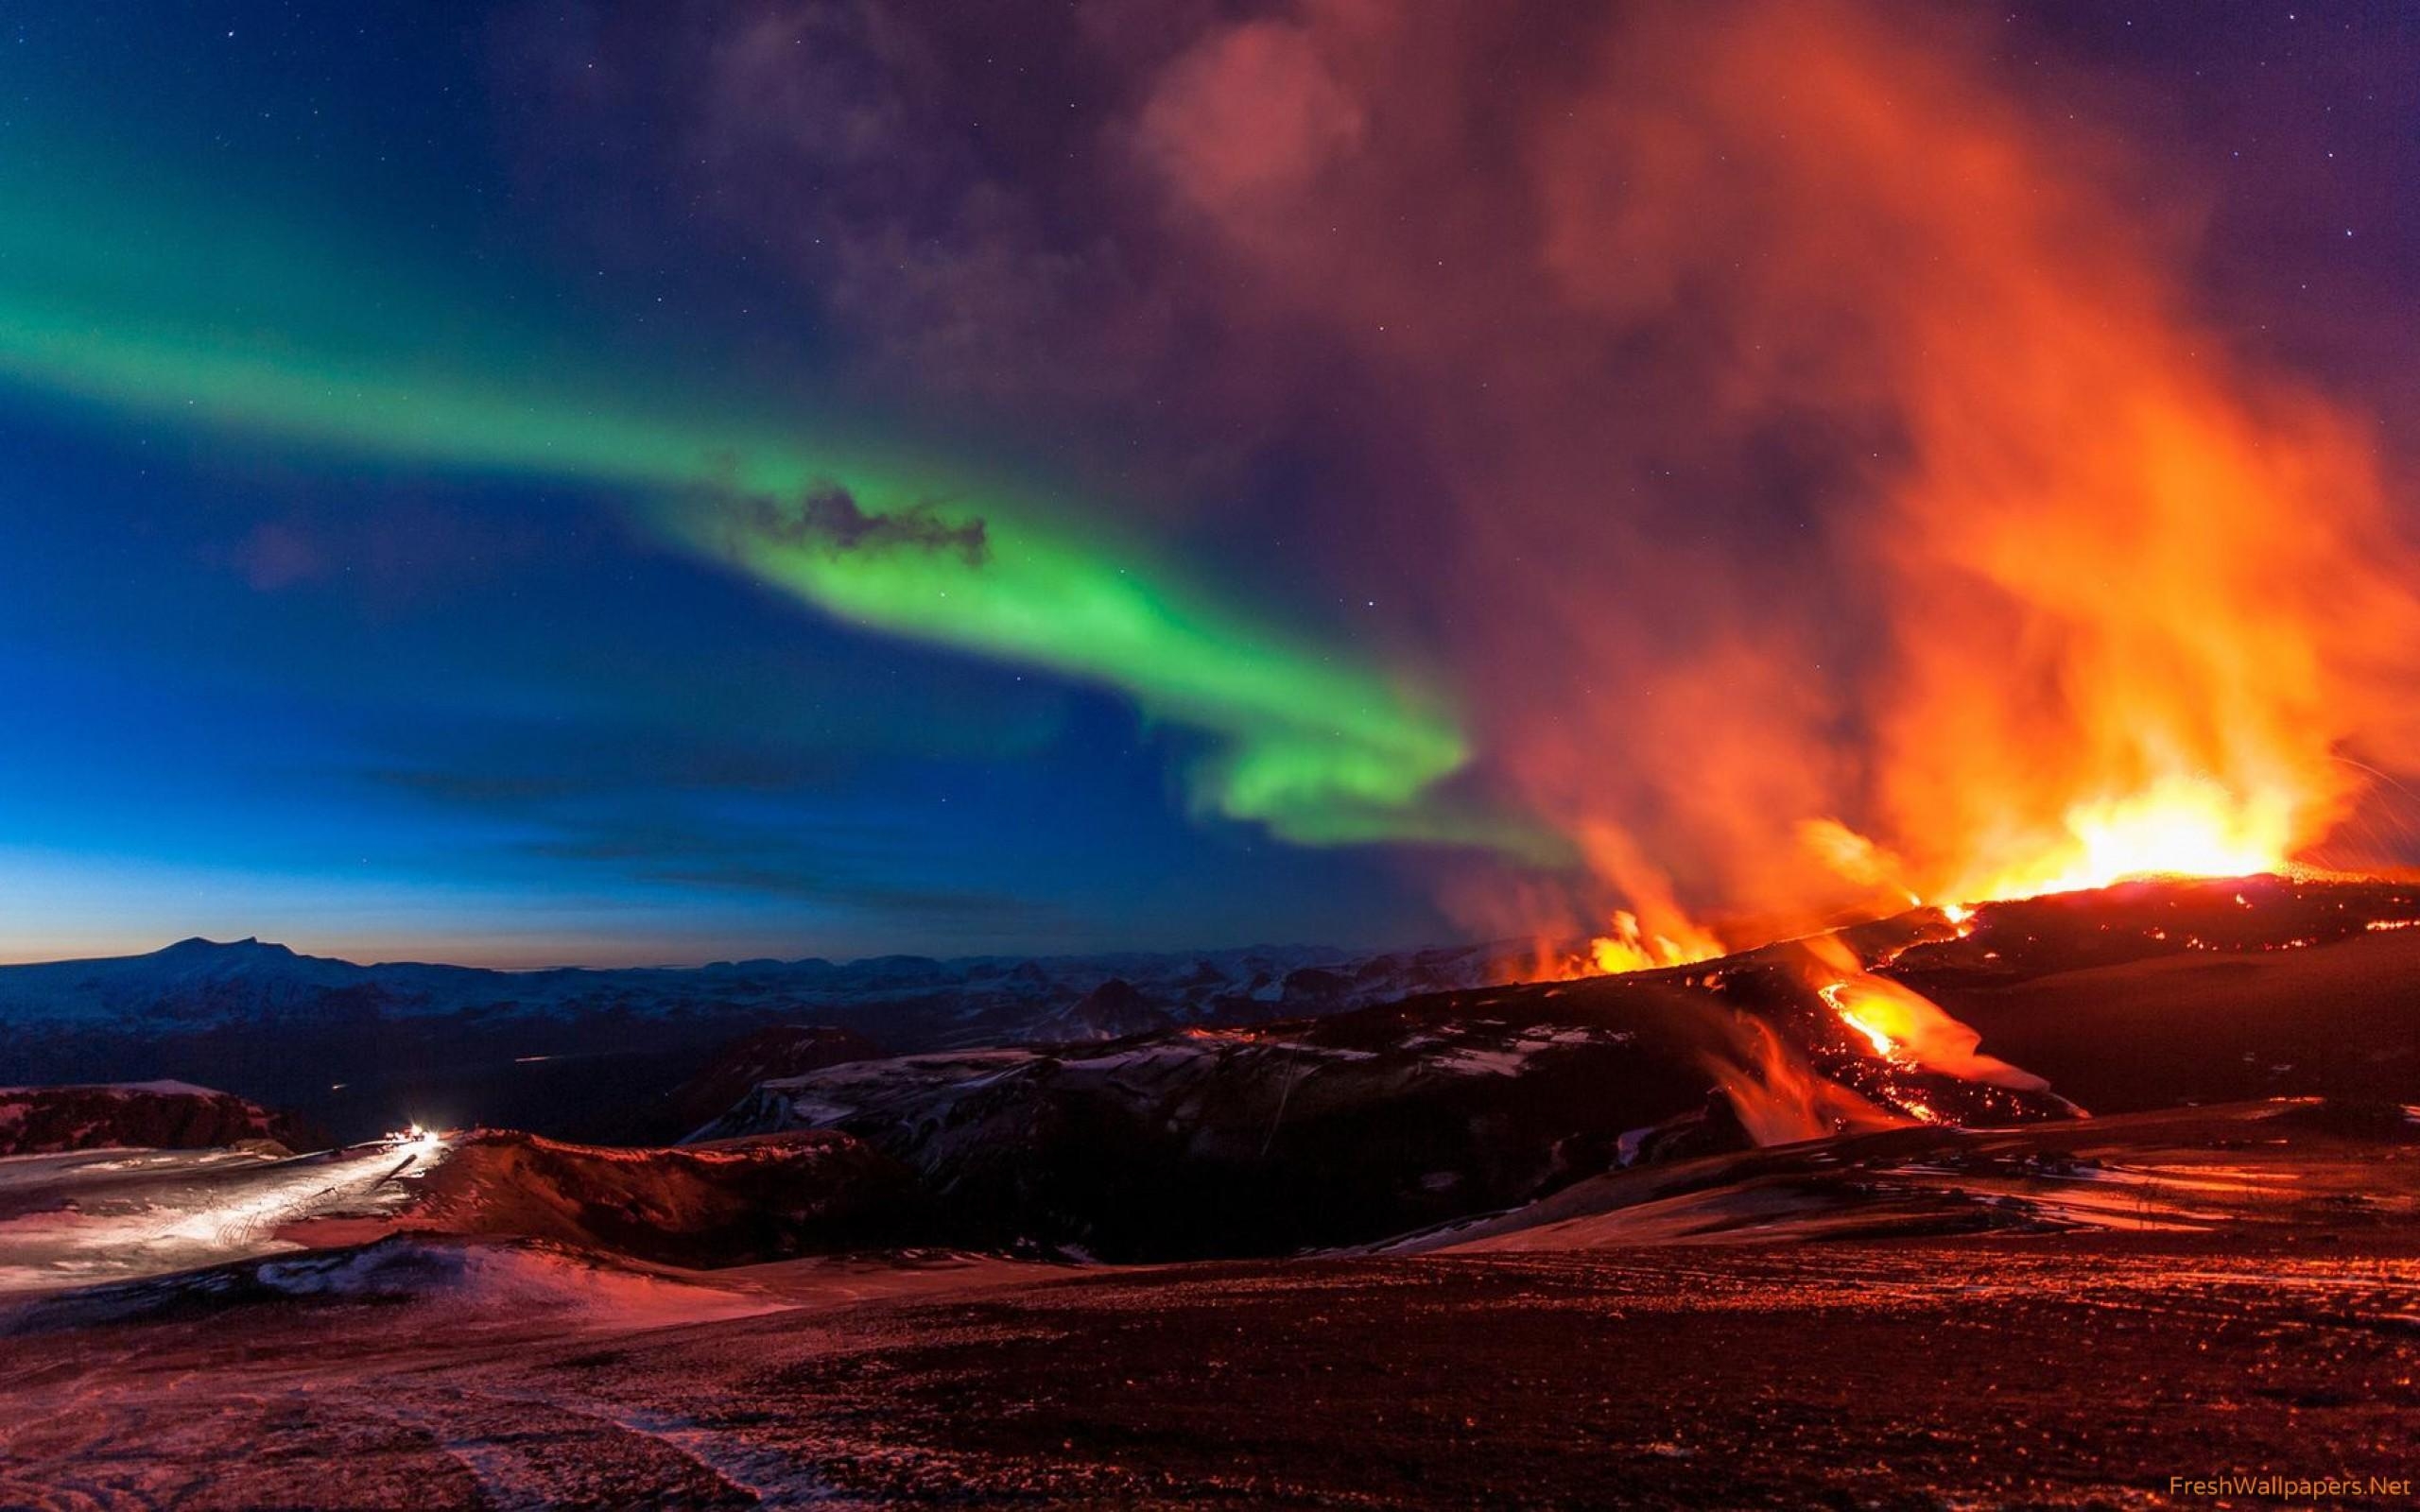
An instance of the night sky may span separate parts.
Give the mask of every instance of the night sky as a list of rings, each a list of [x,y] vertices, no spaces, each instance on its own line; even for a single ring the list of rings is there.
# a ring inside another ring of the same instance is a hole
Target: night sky
[[[1571,7],[1157,4],[91,4],[0,9],[0,960],[135,952],[187,935],[272,937],[319,954],[520,965],[1471,938],[1670,894],[1695,911],[1780,906],[1745,856],[1833,815],[1915,854],[1892,648],[1910,638],[1867,591],[1893,479],[1941,477],[1939,409],[1907,397],[1972,293],[1911,294],[1889,341],[1872,313],[1971,244],[2001,249],[2089,332],[2158,305],[2158,378],[2207,361],[2250,458],[2321,429],[2380,481],[2360,532],[2408,530],[2420,376],[2420,12],[2401,4]],[[1772,163],[1735,151],[1772,32],[1811,28],[1809,107],[1773,124]],[[2140,369],[2046,337],[2044,387],[2120,408]],[[2401,725],[2348,715],[2325,738],[2360,769],[2402,770]],[[2363,845],[2400,845],[2397,816],[2353,792],[2330,799]],[[1905,156],[1906,194],[1840,208],[1839,164],[1870,181]],[[2400,666],[2363,669],[2330,714],[2400,686]],[[2042,230],[1999,237],[1997,206],[2055,204]],[[2323,556],[2300,566],[2319,602],[2342,568]]]

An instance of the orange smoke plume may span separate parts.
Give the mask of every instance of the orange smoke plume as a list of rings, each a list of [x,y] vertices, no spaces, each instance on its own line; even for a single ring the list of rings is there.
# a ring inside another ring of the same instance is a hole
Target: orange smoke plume
[[[1711,849],[1709,903],[1814,911],[1846,892],[1882,902],[1996,898],[2102,885],[2135,872],[2235,874],[2281,868],[2344,820],[2364,785],[2347,752],[2406,749],[2420,624],[2412,554],[2393,526],[2370,439],[2353,417],[2239,358],[2193,311],[2174,268],[2185,251],[2118,201],[2129,169],[2114,143],[2042,121],[1989,85],[1955,39],[1893,30],[1876,13],[1793,1],[1629,36],[1614,87],[1548,139],[1549,265],[1569,294],[1616,321],[1651,322],[1683,301],[1719,309],[1733,353],[1717,403],[1741,415],[1793,411],[1876,437],[1832,521],[1831,610],[1872,629],[1873,653],[1823,704],[1841,739],[1771,703],[1737,712],[1685,693],[1685,729],[1649,714],[1677,827],[1666,846]],[[1661,711],[1675,685],[1753,696],[1775,671],[1740,672],[1737,642],[1727,636],[1648,684]],[[1775,763],[1838,777],[1824,812],[1753,811],[1772,799],[1802,798]],[[1696,782],[1720,783],[1750,813],[1694,819]],[[1587,794],[1556,783],[1547,795],[1593,823]],[[1742,816],[1765,836],[1764,856],[1740,852]],[[1763,656],[1774,670],[1798,659],[1785,639]]]
[[[2279,867],[2321,843],[2362,802],[2367,768],[2404,761],[2420,706],[2420,581],[2361,418],[2240,349],[2196,301],[2190,186],[2151,181],[2123,140],[2092,126],[2095,83],[2030,55],[2019,77],[1992,55],[2006,28],[1946,8],[1751,0],[1602,8],[1543,43],[1519,8],[1300,0],[1210,32],[1170,64],[1137,119],[1140,164],[1167,188],[1167,225],[1218,271],[1229,331],[1311,344],[1385,414],[1392,526],[1360,542],[1433,590],[1494,779],[1573,844],[1589,880],[1525,923],[1637,944],[1755,943],[1859,912],[2086,885],[2135,871],[2240,872]],[[1511,878],[1478,886],[1473,923],[1503,929]]]

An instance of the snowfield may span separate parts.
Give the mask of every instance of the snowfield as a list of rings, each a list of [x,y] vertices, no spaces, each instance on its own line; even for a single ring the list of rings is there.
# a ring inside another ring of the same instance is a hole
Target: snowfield
[[[176,1151],[111,1150],[0,1159],[0,1293],[47,1291],[199,1267],[302,1247],[279,1231],[310,1220],[377,1218],[408,1206],[424,1176],[443,1162],[449,1147],[441,1141],[401,1149],[387,1144],[286,1159],[233,1150]]]

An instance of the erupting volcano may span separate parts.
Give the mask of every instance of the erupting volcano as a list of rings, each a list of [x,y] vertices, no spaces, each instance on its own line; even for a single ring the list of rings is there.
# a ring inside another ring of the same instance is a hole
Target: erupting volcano
[[[1019,6],[835,0],[214,7],[13,7],[0,80],[0,1506],[2136,1507],[2412,1499],[2420,1406],[2420,25],[2379,0],[2107,7],[2055,0],[1096,0]]]
[[[2286,373],[2221,324],[2186,278],[2192,253],[2174,227],[2141,215],[2142,165],[2128,144],[2002,88],[1991,60],[1958,39],[1824,5],[1782,5],[1644,26],[1609,52],[1602,97],[1541,131],[1535,149],[1553,280],[1539,294],[1595,338],[1648,341],[1720,399],[1694,416],[1654,415],[1655,492],[1685,500],[1726,477],[1719,458],[1787,442],[1823,507],[1781,568],[1693,562],[1686,594],[1644,582],[1611,599],[1570,593],[1528,566],[1490,644],[1489,707],[1526,789],[1564,825],[1609,901],[1539,918],[1535,932],[1560,938],[1623,909],[1637,917],[1579,963],[1615,970],[1672,963],[1918,901],[1951,905],[2099,887],[2127,877],[2260,875],[2315,857],[2355,867],[2395,862],[2420,651],[2420,570],[2394,516],[2370,418]],[[1588,530],[1626,427],[1555,409],[1505,423],[1564,469],[1506,480],[1537,530]],[[1670,562],[1668,541],[1616,539],[1613,551]],[[1526,670],[1568,669],[1582,696]],[[1715,325],[1677,340],[1678,309]]]

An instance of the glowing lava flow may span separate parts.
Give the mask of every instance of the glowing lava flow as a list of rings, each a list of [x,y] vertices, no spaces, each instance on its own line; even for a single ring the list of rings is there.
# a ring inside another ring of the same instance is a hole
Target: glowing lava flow
[[[1896,1051],[1896,1041],[1888,1032],[1863,1017],[1844,999],[1844,984],[1831,984],[1821,989],[1821,995],[1843,1022],[1867,1040],[1876,1055],[1889,1057]]]
[[[1818,987],[1819,995],[1843,1023],[1866,1040],[1880,1057],[1916,1069],[2031,1091],[2048,1091],[2047,1081],[2007,1062],[1978,1053],[1981,1036],[1925,997],[1894,982],[1867,973],[1852,965],[1845,975]]]
[[[2085,1111],[2056,1096],[2040,1076],[1979,1052],[1980,1035],[1911,988],[1866,971],[1855,953],[1834,936],[1816,936],[1801,942],[1806,956],[1794,969],[1837,1021],[1855,1034],[1878,1065],[1858,1065],[1842,1076],[1838,1051],[1814,1053],[1765,1018],[1715,1010],[1703,1022],[1711,1042],[1700,1060],[1714,1074],[1749,1139],[1762,1146],[1922,1124],[2037,1116],[2056,1108],[2081,1117]],[[1945,1079],[1977,1084],[1959,1091],[1945,1108]]]
[[[1861,1038],[1891,1068],[1948,1076],[2026,1092],[2048,1093],[2048,1083],[2031,1072],[1979,1052],[1980,1035],[1921,994],[1901,984],[1867,971],[1849,949],[1836,938],[1819,937],[1806,942],[1811,957],[1809,979],[1818,995],[1842,1024]],[[1924,1096],[1884,1077],[1886,1104],[1924,1123],[1939,1122],[1940,1115]]]

